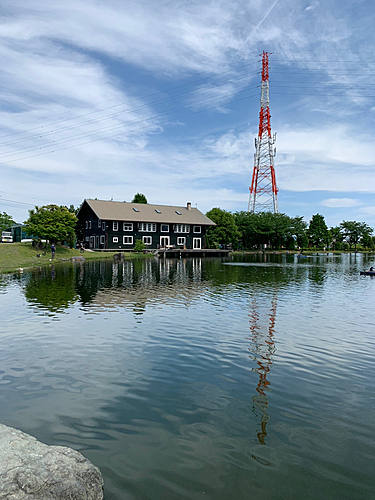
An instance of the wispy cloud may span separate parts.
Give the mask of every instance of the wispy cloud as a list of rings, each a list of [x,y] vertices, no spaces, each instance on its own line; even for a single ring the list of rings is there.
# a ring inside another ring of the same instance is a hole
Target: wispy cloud
[[[333,208],[339,208],[354,207],[359,205],[360,204],[359,200],[355,199],[347,198],[330,198],[321,201],[321,205],[326,207]]]

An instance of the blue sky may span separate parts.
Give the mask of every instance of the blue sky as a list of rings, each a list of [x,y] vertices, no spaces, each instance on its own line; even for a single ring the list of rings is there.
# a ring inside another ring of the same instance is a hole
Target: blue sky
[[[6,211],[18,221],[27,219],[29,207],[51,203],[79,205],[85,197],[131,201],[136,192],[144,193],[150,203],[184,205],[189,201],[204,212],[216,206],[232,211],[247,209],[259,112],[261,52],[265,50],[273,53],[270,57],[270,101],[272,130],[277,133],[276,177],[279,189],[279,209],[290,216],[301,215],[308,221],[314,213],[323,213],[329,226],[348,220],[364,221],[375,227],[375,162],[374,125],[375,109],[374,4],[369,1],[240,0],[234,1],[125,1],[61,0],[57,2],[42,0],[13,0],[1,5],[0,84],[0,211]]]

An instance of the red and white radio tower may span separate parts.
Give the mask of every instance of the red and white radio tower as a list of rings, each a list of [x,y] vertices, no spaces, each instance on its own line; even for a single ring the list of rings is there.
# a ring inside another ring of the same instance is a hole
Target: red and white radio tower
[[[276,151],[274,145],[276,138],[276,134],[271,135],[271,129],[269,103],[269,81],[268,52],[263,51],[262,58],[262,75],[259,123],[259,129],[258,136],[255,140],[256,151],[254,155],[254,166],[249,199],[248,212],[270,211],[274,213],[278,213],[278,204],[277,197],[278,189],[276,185],[276,179],[274,165],[274,159]]]

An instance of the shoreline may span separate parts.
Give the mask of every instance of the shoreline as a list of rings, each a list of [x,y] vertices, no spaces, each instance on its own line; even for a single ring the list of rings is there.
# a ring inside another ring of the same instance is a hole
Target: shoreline
[[[32,247],[32,243],[0,243],[0,274],[7,274],[15,272],[21,272],[51,265],[52,263],[57,264],[62,264],[70,262],[74,263],[74,261],[79,262],[83,256],[84,261],[112,259],[117,252],[97,252],[87,250],[81,254],[79,249],[71,249],[67,247],[58,245],[56,249],[55,257],[53,259],[50,250],[50,246],[45,249],[39,249]],[[131,252],[124,252],[124,259],[127,260],[152,257],[152,254],[147,254]]]
[[[88,250],[81,254],[79,249],[73,249],[63,246],[57,245],[55,257],[53,260],[49,248],[44,250],[34,248],[30,243],[0,243],[0,275],[31,270],[40,267],[48,266],[52,264],[63,264],[69,262],[79,262],[83,256],[84,261],[113,259],[114,255],[120,253],[117,251],[107,251],[103,252]],[[325,251],[321,250],[304,250],[302,254],[297,250],[234,250],[230,255],[288,255],[317,256],[347,254],[374,254],[374,251],[334,250]],[[151,252],[142,253],[132,252],[121,252],[124,256],[124,260],[128,260],[150,258],[154,257]]]

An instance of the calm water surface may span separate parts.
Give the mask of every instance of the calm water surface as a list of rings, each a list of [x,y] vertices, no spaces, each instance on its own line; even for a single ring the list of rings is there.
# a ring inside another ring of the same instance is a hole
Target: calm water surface
[[[20,429],[47,443],[74,447],[100,467],[105,479],[105,500],[246,499],[375,499],[375,326],[374,311],[375,279],[359,276],[359,270],[375,265],[374,258],[355,254],[338,256],[326,255],[302,258],[281,255],[241,257],[229,261],[205,259],[136,261],[114,264],[105,261],[48,268],[0,277],[0,422]]]

